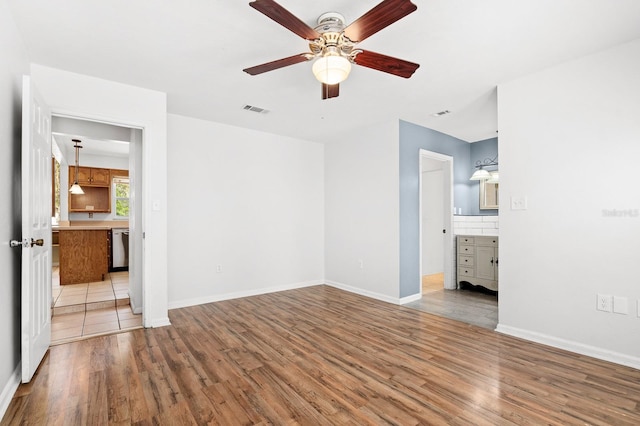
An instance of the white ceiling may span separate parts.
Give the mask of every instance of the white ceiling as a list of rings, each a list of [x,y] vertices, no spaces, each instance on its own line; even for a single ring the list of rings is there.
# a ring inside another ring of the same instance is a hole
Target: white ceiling
[[[53,133],[54,140],[63,156],[71,165],[75,160],[75,144],[72,139],[78,139],[82,142],[79,144],[82,148],[79,153],[81,158],[87,155],[104,157],[105,156],[124,158],[128,158],[129,154],[129,142],[123,141],[92,139],[85,136],[77,135],[72,135],[60,133]]]
[[[32,62],[168,93],[168,112],[320,142],[336,140],[345,129],[359,128],[382,120],[403,119],[473,142],[497,136],[496,86],[511,79],[640,37],[640,0],[413,0],[418,10],[360,43],[360,48],[420,63],[420,69],[408,80],[355,65],[348,80],[341,84],[340,97],[322,101],[319,84],[312,75],[310,61],[256,76],[246,75],[241,69],[307,51],[307,42],[247,5],[249,1],[200,0],[178,1],[139,0],[113,0],[98,2],[83,0],[8,0]],[[280,4],[313,28],[319,15],[330,10],[344,14],[348,24],[376,5],[380,0],[278,0]],[[246,104],[270,110],[265,115],[242,110]],[[437,118],[431,114],[447,109],[453,113]]]

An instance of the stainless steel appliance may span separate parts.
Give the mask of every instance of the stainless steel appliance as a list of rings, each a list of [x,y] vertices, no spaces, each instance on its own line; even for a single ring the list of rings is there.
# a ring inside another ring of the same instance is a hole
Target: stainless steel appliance
[[[112,228],[111,248],[112,270],[128,270],[129,256],[129,228]]]

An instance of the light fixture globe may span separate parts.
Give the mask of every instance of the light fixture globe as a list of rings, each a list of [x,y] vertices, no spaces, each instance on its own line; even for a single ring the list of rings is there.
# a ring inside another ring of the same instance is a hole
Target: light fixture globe
[[[328,85],[332,85],[340,83],[346,80],[351,70],[351,64],[349,60],[337,53],[331,53],[318,58],[313,65],[312,68],[313,73],[317,80]]]
[[[475,171],[469,180],[483,180],[490,179],[491,175],[488,171],[483,169],[484,168],[479,168],[479,169]]]

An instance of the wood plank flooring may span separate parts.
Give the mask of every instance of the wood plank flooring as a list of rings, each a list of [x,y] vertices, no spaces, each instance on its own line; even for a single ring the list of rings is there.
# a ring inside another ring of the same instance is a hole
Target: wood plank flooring
[[[313,287],[208,304],[169,311],[172,326],[153,329],[142,329],[52,347],[31,384],[20,386],[0,424],[100,425],[104,424],[167,425],[211,424],[216,425],[281,424],[328,425],[432,424],[461,425],[545,424],[640,425],[640,371],[501,335],[493,331],[415,310],[362,297],[326,286]]]

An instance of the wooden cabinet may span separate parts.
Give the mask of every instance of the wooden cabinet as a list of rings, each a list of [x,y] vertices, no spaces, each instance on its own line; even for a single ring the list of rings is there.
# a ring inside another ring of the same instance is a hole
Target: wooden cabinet
[[[458,284],[467,283],[477,286],[478,285],[494,291],[498,291],[498,237],[480,236],[469,236],[459,235],[457,238],[457,280]]]
[[[97,168],[83,167],[78,167],[78,182],[81,186],[85,185],[96,186],[110,186],[110,169]],[[74,182],[75,170],[75,166],[70,166],[70,182]]]
[[[109,255],[109,230],[76,230],[60,229],[59,234],[60,282],[60,284],[74,284],[101,281],[103,280],[108,271]]]
[[[85,194],[69,194],[69,212],[92,212],[107,213],[111,212],[111,184],[110,169],[83,167],[78,167],[78,182]],[[75,179],[75,166],[69,166],[69,182],[72,183]]]

